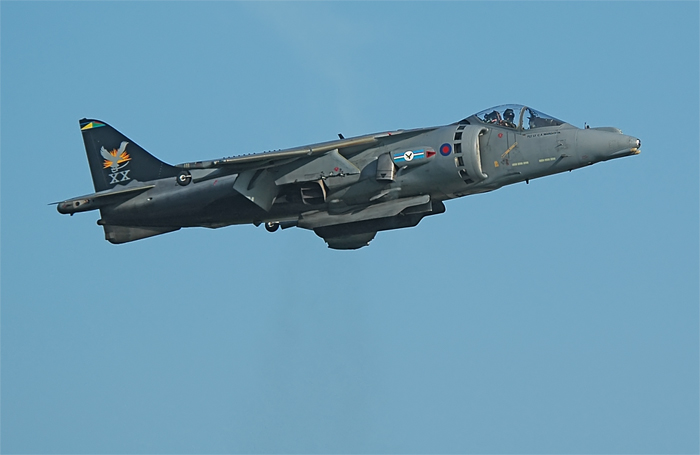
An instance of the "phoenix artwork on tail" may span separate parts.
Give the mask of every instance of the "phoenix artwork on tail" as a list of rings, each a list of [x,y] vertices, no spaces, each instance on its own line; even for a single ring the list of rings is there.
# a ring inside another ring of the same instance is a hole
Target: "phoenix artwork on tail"
[[[116,172],[119,168],[119,164],[123,162],[128,161],[131,159],[125,150],[128,143],[125,141],[120,144],[119,150],[115,149],[111,151],[107,151],[103,146],[100,151],[102,156],[105,160],[104,164],[104,168],[111,168],[112,172]]]

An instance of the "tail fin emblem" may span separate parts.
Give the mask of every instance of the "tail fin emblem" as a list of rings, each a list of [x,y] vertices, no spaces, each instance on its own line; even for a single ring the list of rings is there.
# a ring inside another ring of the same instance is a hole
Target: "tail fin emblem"
[[[128,174],[129,170],[122,170],[127,165],[131,158],[126,151],[127,144],[129,143],[125,141],[120,144],[119,149],[114,149],[110,151],[102,147],[100,151],[101,155],[104,159],[103,168],[111,168],[111,174],[109,174],[112,179],[111,184],[117,183],[129,180]]]
[[[83,131],[91,129],[105,126],[105,124],[97,122],[90,122],[84,125],[81,124],[81,130]]]

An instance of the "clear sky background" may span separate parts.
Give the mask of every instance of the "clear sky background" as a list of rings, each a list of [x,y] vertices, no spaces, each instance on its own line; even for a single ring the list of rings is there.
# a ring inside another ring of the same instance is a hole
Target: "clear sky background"
[[[7,453],[695,453],[699,452],[699,3],[693,2],[399,3],[1,2],[1,452]],[[643,154],[448,202],[446,214],[428,218],[415,228],[379,233],[368,249],[333,252],[311,232],[293,228],[271,234],[253,226],[186,230],[119,246],[105,242],[96,211],[65,217],[46,204],[93,191],[77,119],[89,117],[105,120],[165,162],[176,163],[289,147],[384,130],[445,124],[502,103],[522,103],[578,126],[615,126],[641,139]]]

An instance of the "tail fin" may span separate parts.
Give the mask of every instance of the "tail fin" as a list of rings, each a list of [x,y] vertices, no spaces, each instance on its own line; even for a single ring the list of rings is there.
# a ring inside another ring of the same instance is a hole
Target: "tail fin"
[[[90,119],[81,119],[79,122],[86,150],[95,190],[100,191],[111,189],[119,185],[124,185],[133,180],[145,182],[161,178],[173,177],[178,174],[179,169],[160,161],[114,128],[102,121]]]

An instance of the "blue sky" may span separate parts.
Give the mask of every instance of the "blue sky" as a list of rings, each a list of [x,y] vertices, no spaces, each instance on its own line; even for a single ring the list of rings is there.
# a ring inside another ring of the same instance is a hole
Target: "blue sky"
[[[699,7],[697,2],[449,2],[443,3],[1,2],[1,452],[16,453],[699,453],[699,87]],[[311,232],[293,229],[272,234],[252,226],[186,230],[115,247],[104,240],[96,212],[61,217],[49,203],[93,191],[77,120],[85,116],[105,120],[166,162],[175,163],[276,149],[384,130],[446,124],[503,103],[522,103],[578,126],[614,126],[642,139],[642,154],[449,202],[446,214],[426,219],[416,228],[379,233],[370,247],[353,252],[331,251]]]

